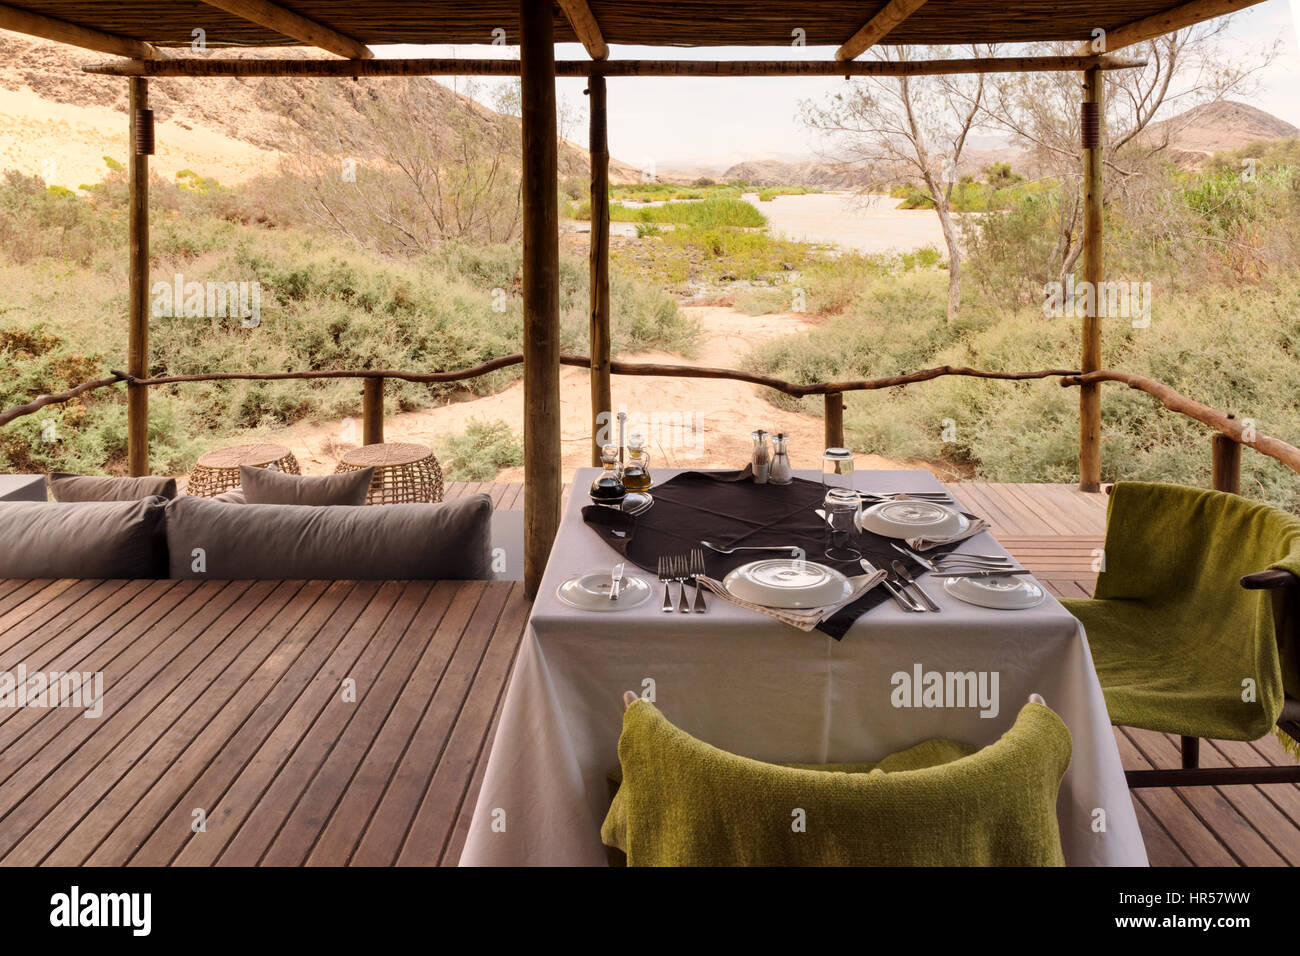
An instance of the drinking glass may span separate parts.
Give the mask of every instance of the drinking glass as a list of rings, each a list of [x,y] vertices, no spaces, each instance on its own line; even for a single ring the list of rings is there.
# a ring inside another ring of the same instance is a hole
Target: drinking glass
[[[832,488],[843,488],[851,491],[854,490],[854,462],[852,453],[847,448],[833,447],[826,449],[822,457],[822,484],[828,490]]]
[[[862,557],[861,552],[852,546],[854,542],[856,530],[855,520],[859,506],[859,499],[856,493],[850,489],[840,488],[829,488],[823,502],[826,519],[826,538],[827,544],[824,554],[829,559],[837,561],[856,561]]]

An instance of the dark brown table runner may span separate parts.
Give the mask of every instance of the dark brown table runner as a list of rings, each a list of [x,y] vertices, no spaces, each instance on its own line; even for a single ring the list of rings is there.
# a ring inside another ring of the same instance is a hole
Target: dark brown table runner
[[[708,576],[720,580],[737,567],[767,557],[780,557],[779,553],[744,551],[728,556],[701,547],[704,539],[722,547],[770,545],[800,547],[808,560],[832,567],[851,577],[865,573],[858,563],[826,559],[826,524],[814,511],[821,507],[826,492],[821,483],[796,477],[790,485],[755,484],[747,471],[741,472],[683,472],[651,490],[656,502],[650,510],[634,518],[608,507],[592,505],[583,508],[583,520],[627,560],[654,575],[660,557],[685,554],[695,547],[704,551]],[[890,597],[879,585],[820,625],[818,629],[839,640],[859,616]],[[914,574],[922,567],[890,547],[890,539],[865,532],[857,534],[853,546],[876,567],[884,569],[895,559],[903,560]]]

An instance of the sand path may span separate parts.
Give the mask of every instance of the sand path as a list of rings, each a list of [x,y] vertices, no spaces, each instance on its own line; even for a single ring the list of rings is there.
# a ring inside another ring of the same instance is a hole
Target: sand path
[[[776,408],[763,398],[761,387],[723,380],[614,376],[613,389],[615,405],[628,411],[632,426],[651,438],[652,467],[741,467],[750,460],[750,433],[755,427],[788,434],[792,461],[796,468],[819,468],[824,439],[821,418]],[[818,320],[802,314],[783,314],[752,317],[726,306],[683,307],[686,313],[698,319],[705,332],[698,355],[693,360],[661,352],[628,353],[619,357],[625,360],[736,368],[747,350],[755,343],[809,330]],[[523,386],[520,380],[498,394],[390,417],[385,421],[385,439],[437,446],[444,437],[461,433],[473,421],[505,420],[518,435],[523,421]],[[339,457],[359,443],[360,420],[303,423],[266,435],[268,439],[290,446],[306,474],[331,474]],[[588,374],[585,369],[566,367],[561,372],[561,430],[563,474],[590,464],[589,425],[591,418]],[[931,467],[925,463],[898,462],[873,455],[858,455],[857,468]],[[497,480],[522,481],[523,468],[502,469]]]

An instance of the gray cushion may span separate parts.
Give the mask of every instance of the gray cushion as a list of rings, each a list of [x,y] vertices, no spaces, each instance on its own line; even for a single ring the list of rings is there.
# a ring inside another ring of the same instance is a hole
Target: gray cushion
[[[156,496],[172,499],[177,496],[177,487],[175,478],[156,476],[132,477],[84,476],[59,472],[46,475],[47,485],[54,500],[61,502],[123,501],[136,500]]]
[[[209,497],[213,501],[240,504],[246,504],[247,500],[241,487],[237,487],[231,490]]]
[[[439,504],[405,504],[378,506],[235,505],[194,497],[180,497],[167,505],[166,533],[171,556],[170,577],[188,579],[328,579],[489,579],[491,498],[481,494]]]
[[[373,475],[373,468],[321,477],[313,477],[287,474],[274,470],[240,465],[241,487],[248,504],[336,506],[364,506]]]
[[[163,526],[166,500],[158,496],[135,501],[70,503],[0,503],[0,578],[165,578],[168,564]]]

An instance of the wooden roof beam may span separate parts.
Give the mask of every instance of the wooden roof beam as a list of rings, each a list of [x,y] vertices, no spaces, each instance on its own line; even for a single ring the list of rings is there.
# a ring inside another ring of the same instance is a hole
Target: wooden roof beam
[[[1130,69],[1144,66],[1146,61],[1107,56],[1034,56],[1026,57],[995,57],[909,61],[877,60],[853,61],[671,61],[655,60],[555,61],[557,77],[587,77],[593,75],[613,77],[652,76],[668,77],[823,76],[905,76],[1033,72]],[[86,64],[82,71],[102,75],[187,77],[276,76],[310,77],[409,76],[450,75],[517,76],[520,70],[519,60],[491,59],[408,59],[336,60],[314,59],[171,58],[160,62],[136,60]]]
[[[1191,26],[1201,22],[1240,11],[1264,1],[1260,0],[1193,0],[1182,5],[1128,24],[1107,32],[1105,39],[1106,52],[1111,52]]]
[[[158,60],[164,58],[164,54],[156,47],[149,43],[129,37],[99,31],[61,20],[0,4],[0,29],[31,35],[88,49],[130,58],[148,60]]]
[[[865,24],[836,51],[835,58],[840,61],[851,61],[879,42],[883,38],[902,23],[924,4],[927,0],[892,0]]]
[[[593,60],[605,60],[608,56],[609,50],[599,26],[586,0],[557,0],[574,31]]]
[[[348,59],[371,59],[375,55],[366,45],[352,38],[267,0],[203,0],[208,4],[288,37]]]

